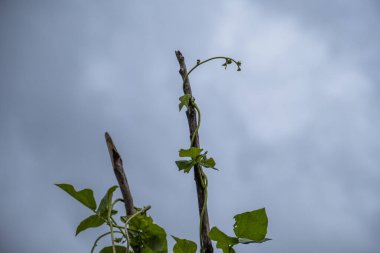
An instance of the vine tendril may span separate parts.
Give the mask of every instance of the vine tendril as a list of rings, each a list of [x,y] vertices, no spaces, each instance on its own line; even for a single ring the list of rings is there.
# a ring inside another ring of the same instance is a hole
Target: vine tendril
[[[204,200],[200,216],[199,231],[201,253],[203,249],[202,238],[202,231],[203,221],[205,210],[207,203],[208,194],[207,190],[208,184],[208,180],[206,175],[202,169],[203,168],[199,165],[197,173],[198,172],[201,184],[204,194]],[[224,59],[225,63],[223,65],[226,69],[228,65],[234,63],[237,67],[237,71],[241,71],[241,62],[228,57],[220,56],[216,56],[218,57],[214,57],[204,60],[205,61],[198,60],[195,66],[191,68],[189,72],[185,76],[183,79],[183,85],[182,83],[183,89],[190,74],[201,65],[216,59]],[[201,124],[201,112],[199,108],[195,102],[195,98],[191,96],[190,103],[195,109],[198,115],[197,126],[191,137],[190,148],[194,146],[194,142]]]

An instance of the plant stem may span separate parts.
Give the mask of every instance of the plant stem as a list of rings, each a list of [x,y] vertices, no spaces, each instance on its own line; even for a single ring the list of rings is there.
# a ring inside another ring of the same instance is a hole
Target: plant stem
[[[136,212],[126,220],[125,225],[125,233],[127,242],[127,246],[126,253],[129,253],[130,241],[128,231],[128,223],[134,218],[138,215],[141,214],[145,213],[145,212],[151,208],[151,206],[147,206]]]
[[[112,244],[113,253],[116,253],[115,243],[114,234],[113,228],[113,224],[111,220],[111,214],[113,205],[111,203],[111,207],[110,205],[108,212],[108,216],[107,216],[110,228],[110,232],[111,236]]]
[[[196,183],[198,202],[198,209],[201,221],[202,226],[200,228],[200,237],[201,251],[207,253],[213,253],[213,249],[211,241],[208,235],[209,231],[210,231],[208,214],[207,209],[207,205],[205,197],[205,190],[202,185],[203,185],[201,175],[202,166],[196,165],[194,169],[194,179]],[[200,148],[199,140],[199,136],[197,133],[197,121],[196,110],[191,103],[186,113],[188,121],[190,134],[190,140],[193,147]],[[183,90],[184,94],[192,95],[191,87],[188,76],[187,70],[184,58],[180,51],[176,51],[176,56],[180,66],[180,73],[182,77],[183,81]],[[190,71],[192,71],[201,64],[196,66]]]
[[[91,250],[91,253],[93,253],[96,247],[99,240],[105,236],[110,234],[112,232],[107,232],[103,234],[96,239]],[[119,233],[121,232],[115,231],[115,233]]]

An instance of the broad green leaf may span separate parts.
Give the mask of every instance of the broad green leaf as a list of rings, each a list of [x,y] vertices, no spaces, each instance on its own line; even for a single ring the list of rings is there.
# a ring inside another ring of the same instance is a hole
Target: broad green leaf
[[[266,213],[265,208],[260,209],[249,212],[247,212],[234,216],[235,221],[234,228],[235,235],[240,238],[244,238],[259,242],[264,240],[267,233],[268,219]]]
[[[273,239],[268,238],[264,238],[264,239],[260,241],[256,241],[244,238],[239,238],[239,243],[244,244],[258,243],[262,243],[268,241]]]
[[[107,218],[108,212],[109,209],[112,204],[112,202],[113,192],[119,187],[115,185],[115,186],[110,187],[102,199],[96,212],[97,212],[97,214],[105,218]]]
[[[188,109],[189,104],[191,100],[191,95],[187,94],[184,95],[179,98],[180,102],[179,107],[179,111],[181,111],[184,105]]]
[[[105,221],[97,215],[92,215],[82,221],[78,226],[76,231],[76,235],[77,235],[81,232],[89,228],[96,227],[98,227],[102,225]]]
[[[189,173],[189,172],[194,165],[194,161],[190,160],[180,160],[175,162],[177,166],[180,171],[183,170],[184,170],[185,173]]]
[[[115,245],[116,253],[126,253],[126,247],[117,245]],[[98,253],[113,253],[113,249],[112,246],[108,246],[104,248]]]
[[[93,191],[90,189],[84,189],[80,191],[76,191],[74,187],[72,185],[68,184],[56,184],[56,186],[57,186],[66,192],[84,205],[94,211],[96,210],[97,205],[93,195]]]
[[[150,224],[143,232],[142,236],[143,240],[143,248],[147,248],[151,250],[155,253],[167,253],[167,246],[166,233],[164,229],[158,225],[156,224]]]
[[[176,241],[176,243],[173,248],[173,253],[195,253],[197,249],[197,244],[194,242],[189,240],[178,238],[174,236],[171,237]]]
[[[215,166],[216,164],[213,158],[204,158],[206,159],[202,159],[200,164],[205,167],[207,168],[211,168],[216,169]]]
[[[189,157],[193,159],[196,159],[200,154],[200,153],[204,150],[199,148],[193,147],[189,148],[191,149],[180,149],[179,154],[180,157]]]
[[[225,252],[230,252],[228,251],[229,249],[231,253],[232,252],[234,251],[231,251],[231,247],[239,243],[238,238],[234,237],[231,237],[227,235],[221,231],[216,227],[213,227],[210,232],[209,235],[210,239],[217,242],[216,247],[222,249],[224,253]]]
[[[138,233],[131,234],[131,245],[134,247],[139,245],[143,245],[142,253],[167,253],[167,245],[166,234],[165,230],[158,225],[153,223],[153,219],[145,214],[143,215],[139,215],[133,218],[129,223],[129,228],[132,231],[138,231]]]

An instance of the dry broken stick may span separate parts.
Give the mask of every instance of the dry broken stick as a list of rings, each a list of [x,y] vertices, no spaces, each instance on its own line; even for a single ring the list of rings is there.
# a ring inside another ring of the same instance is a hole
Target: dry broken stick
[[[116,177],[122,194],[127,216],[131,216],[131,215],[135,214],[136,210],[134,206],[133,199],[125,173],[122,160],[120,155],[117,150],[114,144],[110,135],[106,131],[105,136],[107,146],[110,156],[115,175]],[[141,245],[139,246],[133,247],[134,252],[140,253],[142,249]]]
[[[202,219],[201,236],[201,245],[205,253],[212,253],[213,249],[211,241],[207,234],[210,232],[209,220],[206,201],[205,196],[205,190],[202,185],[201,177],[200,172],[203,168],[197,164],[194,170],[194,177],[196,184],[197,194],[198,200],[199,214]],[[194,141],[192,144],[193,147],[200,148],[199,137],[196,132],[197,126],[197,120],[196,111],[193,105],[189,103],[188,109],[186,112],[189,127],[190,135],[190,141],[195,133]],[[187,74],[187,70],[184,57],[179,50],[175,52],[180,68],[179,72],[183,80],[183,93],[192,96],[191,86]],[[202,209],[204,209],[203,212],[203,218],[202,215]]]
[[[110,156],[115,175],[117,179],[123,198],[125,206],[127,216],[134,214],[135,210],[133,202],[133,198],[129,188],[129,185],[124,171],[123,164],[121,157],[118,152],[115,145],[114,144],[110,135],[106,132],[105,135],[106,142],[107,146]]]

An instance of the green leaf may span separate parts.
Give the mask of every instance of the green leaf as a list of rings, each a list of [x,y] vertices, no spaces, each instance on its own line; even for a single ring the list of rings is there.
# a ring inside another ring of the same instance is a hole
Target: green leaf
[[[120,220],[124,223],[126,223],[127,220],[127,216],[120,216]]]
[[[116,253],[126,253],[126,247],[117,245],[115,245]],[[113,253],[113,249],[112,246],[108,246],[104,248],[98,253]]]
[[[259,242],[264,240],[267,233],[268,219],[266,213],[265,208],[254,210],[254,211],[242,213],[234,216],[235,221],[234,228],[235,235],[240,238],[244,238]]]
[[[172,237],[176,242],[176,243],[173,248],[173,253],[195,253],[197,249],[197,244],[192,241],[175,237],[176,236],[172,236]]]
[[[78,226],[76,230],[76,236],[81,232],[89,228],[96,227],[98,227],[102,225],[105,221],[97,215],[92,215],[82,221]]]
[[[153,223],[153,219],[145,214],[143,215],[140,214],[132,219],[129,223],[129,228],[132,231],[139,231],[136,233],[131,233],[131,246],[135,247],[141,245],[143,246],[142,253],[167,253],[167,245],[166,234],[165,230],[158,225]]]
[[[57,186],[66,192],[74,198],[90,209],[94,211],[96,210],[97,205],[93,195],[93,191],[90,189],[84,189],[80,191],[76,191],[74,187],[72,185],[68,184],[56,184],[56,186]]]
[[[192,96],[188,94],[186,94],[184,95],[179,98],[180,102],[179,107],[179,111],[181,111],[184,105],[185,107],[186,105],[187,110],[190,103],[191,99]]]
[[[203,166],[207,168],[212,168],[218,170],[215,167],[216,164],[214,159],[212,158],[203,158],[200,163]]]
[[[115,238],[115,242],[118,243],[119,243],[123,240],[122,236],[121,238]]]
[[[189,172],[193,166],[194,166],[195,162],[191,160],[180,160],[175,162],[177,166],[180,171],[183,170],[184,170],[185,173],[189,173]]]
[[[96,212],[96,213],[102,217],[107,218],[108,214],[108,211],[112,204],[112,202],[113,192],[119,187],[115,185],[115,186],[110,187],[102,199]]]
[[[217,242],[216,247],[222,249],[224,253],[225,252],[235,252],[230,250],[234,250],[230,248],[239,243],[238,238],[234,237],[231,237],[227,235],[221,231],[216,227],[213,227],[210,232],[209,235],[210,239]]]
[[[157,253],[167,253],[167,246],[166,233],[164,229],[158,225],[156,224],[150,224],[143,232],[142,239],[143,237],[143,249],[146,248],[152,250],[152,252]]]
[[[260,241],[256,241],[244,238],[239,238],[239,243],[244,244],[259,243],[261,243],[271,240],[270,238],[264,238],[264,239]]]
[[[191,149],[180,149],[179,154],[180,157],[189,157],[193,159],[196,159],[200,154],[200,153],[204,150],[199,148],[193,147],[189,148]]]

